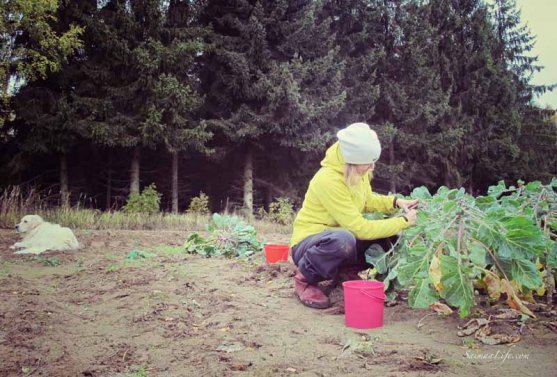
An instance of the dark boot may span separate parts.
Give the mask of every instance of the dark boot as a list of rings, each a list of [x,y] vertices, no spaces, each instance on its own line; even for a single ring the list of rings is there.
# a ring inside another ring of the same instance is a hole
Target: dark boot
[[[303,274],[299,270],[294,277],[295,283],[295,291],[298,297],[303,304],[307,306],[312,308],[323,309],[327,308],[331,305],[329,299],[321,290],[317,285],[313,285],[309,283]]]
[[[357,274],[361,271],[366,268],[362,268],[357,266],[353,266],[349,267],[344,267],[340,268],[338,276],[338,280],[340,284],[341,283],[347,281],[358,280],[362,280],[362,278]]]
[[[366,269],[356,266],[351,266],[349,267],[341,267],[338,273],[332,281],[331,286],[331,290],[333,290],[341,284],[346,281],[359,280],[363,280],[358,274],[361,270]]]

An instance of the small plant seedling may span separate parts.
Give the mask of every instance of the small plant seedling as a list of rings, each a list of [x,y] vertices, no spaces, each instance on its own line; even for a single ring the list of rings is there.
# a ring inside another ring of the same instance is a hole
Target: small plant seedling
[[[146,371],[144,367],[138,367],[134,368],[131,369],[133,369],[131,372],[127,374],[127,376],[132,377],[146,377],[148,376],[148,372]]]
[[[9,274],[11,271],[10,265],[6,262],[2,262],[1,264],[0,262],[0,275],[7,274]]]
[[[147,259],[155,255],[154,253],[146,252],[148,251],[138,250],[134,249],[127,254],[126,259],[131,260],[138,260]]]
[[[525,314],[521,314],[520,319],[519,317],[519,321],[522,323],[526,323],[525,322],[531,319],[531,317]]]
[[[209,204],[209,198],[204,192],[200,192],[199,196],[192,198],[189,206],[186,212],[190,214],[199,215],[210,215]]]
[[[118,270],[119,269],[118,265],[114,264],[111,264],[107,265],[105,269],[107,273],[108,272],[114,272]]]
[[[355,352],[362,354],[375,354],[373,342],[371,339],[370,339],[362,341],[358,343],[355,348]]]
[[[184,253],[185,251],[183,247],[179,246],[160,245],[155,248],[156,253],[157,252],[168,254],[173,254]]]
[[[123,208],[124,212],[128,213],[149,214],[153,214],[159,212],[160,206],[160,202],[162,194],[158,193],[156,189],[156,185],[152,183],[152,184],[144,188],[141,194],[135,193],[130,195],[126,204]]]
[[[39,262],[45,266],[50,267],[56,267],[62,264],[58,257],[38,257],[37,256],[36,261]]]
[[[416,359],[421,360],[425,363],[432,365],[433,364],[439,364],[444,360],[440,358],[437,355],[428,353],[429,352],[424,352],[422,356],[417,356]]]
[[[470,337],[466,337],[462,339],[463,346],[467,348],[473,349],[477,349],[479,348],[479,344],[474,338]]]

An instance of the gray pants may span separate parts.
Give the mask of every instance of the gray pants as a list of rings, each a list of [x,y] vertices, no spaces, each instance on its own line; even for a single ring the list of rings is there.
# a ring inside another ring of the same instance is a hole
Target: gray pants
[[[321,281],[333,279],[337,276],[339,269],[345,267],[360,267],[362,270],[368,267],[365,258],[365,252],[370,245],[374,243],[380,244],[384,250],[388,250],[392,244],[390,239],[371,240],[357,240],[351,232],[343,229],[336,229],[334,230],[329,230],[307,237],[292,248],[292,257],[295,264],[310,284],[315,284]]]

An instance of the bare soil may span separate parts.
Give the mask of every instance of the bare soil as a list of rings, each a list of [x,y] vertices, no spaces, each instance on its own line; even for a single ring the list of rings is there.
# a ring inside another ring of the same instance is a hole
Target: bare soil
[[[127,376],[131,377],[160,376],[408,376],[556,376],[557,333],[552,325],[556,319],[545,312],[522,327],[508,322],[499,330],[508,335],[520,335],[521,341],[512,345],[484,346],[470,337],[457,337],[458,328],[468,321],[453,314],[444,318],[427,310],[411,310],[404,302],[385,308],[383,328],[362,330],[345,327],[342,311],[342,291],[337,287],[331,294],[336,307],[324,311],[303,307],[293,294],[293,265],[289,263],[267,265],[261,255],[248,262],[220,258],[208,259],[178,252],[188,233],[175,231],[79,231],[75,233],[84,247],[76,252],[51,252],[36,256],[16,256],[8,247],[18,239],[11,230],[0,230],[0,376]],[[127,257],[133,250],[153,253],[150,257],[132,260]],[[287,242],[287,235],[265,235],[266,241]]]

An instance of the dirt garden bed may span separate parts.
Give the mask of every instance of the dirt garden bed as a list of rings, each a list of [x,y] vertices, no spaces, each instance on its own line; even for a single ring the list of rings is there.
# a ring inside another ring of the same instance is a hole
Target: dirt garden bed
[[[292,293],[292,264],[267,265],[261,255],[250,262],[224,259],[208,259],[180,253],[178,246],[186,239],[187,233],[174,231],[76,231],[83,248],[74,253],[46,253],[41,256],[16,256],[7,248],[18,239],[11,230],[0,230],[0,376],[276,376],[424,376],[428,375],[451,376],[549,376],[555,373],[557,347],[556,318],[545,313],[521,326],[507,322],[502,330],[508,335],[520,335],[520,341],[512,345],[485,346],[471,337],[457,337],[458,328],[467,322],[455,314],[445,317],[430,314],[430,310],[410,310],[403,302],[385,309],[385,326],[379,329],[359,330],[345,327],[340,308],[343,293],[337,288],[332,294],[337,310],[318,311],[302,306]],[[267,241],[287,242],[287,235],[265,235]]]

